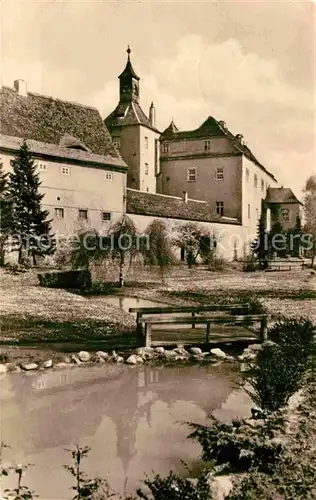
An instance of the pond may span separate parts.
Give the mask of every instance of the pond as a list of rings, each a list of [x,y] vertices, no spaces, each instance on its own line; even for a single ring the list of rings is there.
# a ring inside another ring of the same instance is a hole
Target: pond
[[[34,489],[41,499],[71,499],[71,478],[61,465],[70,463],[69,456],[65,450],[75,443],[92,448],[90,454],[84,463],[84,469],[90,477],[106,477],[112,487],[121,492],[133,493],[146,474],[152,475],[154,471],[166,476],[171,468],[178,472],[183,471],[181,459],[190,463],[198,458],[200,446],[186,439],[188,429],[182,421],[206,422],[208,414],[212,413],[224,420],[249,415],[250,403],[248,396],[236,388],[237,374],[225,365],[216,366],[156,367],[131,367],[108,364],[104,367],[74,368],[66,370],[37,372],[33,374],[7,374],[1,381],[0,391],[1,413],[1,440],[12,447],[5,451],[5,457],[20,463],[34,463],[25,476],[25,484]],[[3,486],[8,486],[9,478]]]
[[[95,301],[102,303],[111,305],[119,308],[125,310],[123,311],[129,312],[129,308],[157,307],[167,306],[167,304],[159,302],[151,301],[146,299],[135,297],[124,296],[114,295],[106,295],[104,296],[100,295],[95,296],[90,296],[89,299]]]

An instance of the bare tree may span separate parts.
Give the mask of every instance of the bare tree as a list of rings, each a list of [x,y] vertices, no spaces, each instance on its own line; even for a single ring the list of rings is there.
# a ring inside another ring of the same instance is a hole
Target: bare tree
[[[304,190],[304,216],[305,220],[304,225],[304,232],[307,237],[307,244],[308,252],[311,257],[311,267],[313,267],[315,259],[316,251],[316,173],[307,179]]]

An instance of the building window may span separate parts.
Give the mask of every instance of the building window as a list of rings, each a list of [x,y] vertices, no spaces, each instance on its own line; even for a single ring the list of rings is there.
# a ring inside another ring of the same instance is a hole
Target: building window
[[[224,172],[223,167],[218,167],[216,170],[216,179],[219,180],[223,180],[224,178]]]
[[[249,182],[249,177],[250,175],[249,170],[250,169],[246,168],[246,181]]]
[[[110,221],[111,219],[111,213],[107,212],[102,212],[102,221]]]
[[[47,164],[45,163],[40,163],[39,162],[38,167],[40,171],[46,171],[47,169]]]
[[[148,143],[149,145],[148,138],[148,137],[145,137],[145,149],[148,149]]]
[[[224,215],[224,202],[222,201],[217,201],[216,204],[216,211],[217,215],[222,216]]]
[[[113,144],[116,149],[120,149],[120,137],[113,137],[112,142],[113,140]]]
[[[256,174],[254,174],[254,187],[257,188],[258,182],[258,178]]]
[[[249,203],[248,205],[248,219],[250,219],[251,215],[251,208]]]
[[[205,140],[204,143],[204,150],[205,152],[209,152],[211,149],[211,141],[209,140]]]
[[[264,191],[264,181],[265,180],[261,179],[261,191]]]
[[[162,152],[164,153],[168,153],[169,151],[169,145],[167,143],[163,143],[162,146]]]
[[[282,209],[281,212],[281,218],[283,222],[288,222],[290,218],[289,210],[287,209]]]
[[[105,175],[105,179],[109,181],[112,181],[113,180],[113,176],[112,172],[106,172]]]
[[[145,163],[145,175],[148,175],[149,171],[148,163]]]
[[[64,175],[69,175],[70,173],[70,168],[65,166],[62,166],[61,169],[61,174]]]
[[[187,172],[187,179],[189,182],[193,182],[196,181],[196,168],[189,168]]]
[[[55,215],[56,219],[64,219],[64,209],[59,207],[56,207],[55,210]]]
[[[79,219],[82,220],[87,220],[88,218],[88,211],[84,209],[79,209]]]

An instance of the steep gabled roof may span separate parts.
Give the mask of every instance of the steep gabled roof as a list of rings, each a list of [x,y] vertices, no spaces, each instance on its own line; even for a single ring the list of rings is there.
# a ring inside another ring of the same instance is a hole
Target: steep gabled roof
[[[158,133],[160,133],[155,127],[151,125],[149,118],[147,117],[138,103],[134,101],[123,103],[119,103],[115,109],[104,121],[106,125],[110,132],[116,127],[120,127],[132,125],[142,125]]]
[[[27,92],[27,96],[19,95],[13,88],[3,87],[0,91],[0,133],[9,136],[25,138],[46,143],[58,145],[65,134],[69,134],[84,144],[93,153],[120,159],[121,157],[112,143],[110,135],[97,109],[75,103]]]
[[[239,225],[238,219],[222,218],[214,213],[214,209],[206,202],[195,200],[189,200],[185,202],[180,198],[173,197],[165,195],[149,193],[127,188],[127,192],[126,209],[127,213],[132,214],[144,215],[158,217],[166,217],[174,219],[192,220],[197,221],[209,222],[226,223]]]
[[[202,123],[202,125],[196,129],[188,131],[179,131],[172,120],[171,123],[160,136],[160,141],[169,140],[179,140],[203,138],[216,137],[225,137],[231,141],[233,152],[237,153],[239,152],[244,155],[262,169],[276,181],[275,177],[260,163],[248,146],[244,143],[227,128],[225,123],[217,120],[214,117],[210,116]]]
[[[283,203],[287,203],[302,204],[297,198],[290,188],[273,188],[269,187],[267,191],[267,193],[265,201],[269,203],[277,203],[275,204]]]

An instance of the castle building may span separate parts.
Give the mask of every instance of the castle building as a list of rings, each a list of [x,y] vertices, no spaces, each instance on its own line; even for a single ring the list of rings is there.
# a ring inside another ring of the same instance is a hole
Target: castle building
[[[75,103],[28,92],[24,80],[15,80],[13,88],[3,86],[0,90],[1,103],[0,110],[0,162],[8,173],[11,169],[11,163],[25,139],[30,149],[42,182],[40,189],[45,194],[42,207],[49,211],[53,232],[66,236],[87,227],[103,232],[113,220],[125,211],[126,177],[127,166],[112,143],[110,136],[97,109]]]
[[[0,87],[0,162],[8,173],[11,169],[11,163],[25,139],[28,144],[42,181],[40,189],[44,194],[43,207],[49,211],[53,232],[67,237],[86,229],[92,229],[105,234],[111,224],[126,212],[134,222],[139,232],[144,232],[154,219],[163,219],[171,236],[186,222],[194,222],[213,235],[217,243],[217,253],[228,259],[242,257],[249,249],[249,243],[256,236],[258,220],[264,209],[268,230],[278,223],[285,229],[294,228],[302,205],[289,188],[279,187],[276,178],[256,157],[244,141],[241,134],[234,135],[223,122],[209,116],[199,128],[181,132],[173,121],[161,134],[156,127],[154,104],[150,105],[148,117],[140,106],[140,80],[131,63],[131,51],[128,47],[126,67],[119,76],[119,101],[113,112],[104,121],[96,108],[28,92],[24,80],[16,80],[13,87]]]
[[[211,205],[213,213],[224,217],[235,218],[250,232],[255,232],[257,223],[261,213],[262,203],[266,196],[268,188],[277,186],[277,179],[258,160],[243,140],[243,136],[239,134],[235,135],[230,132],[223,121],[219,121],[210,115],[199,128],[187,131],[179,131],[173,120],[160,137],[160,169],[157,179],[157,192],[180,197],[185,190],[189,197],[206,201]]]
[[[155,109],[152,102],[149,111],[149,117],[146,116],[140,105],[140,79],[135,72],[132,65],[130,56],[131,52],[129,46],[127,52],[128,56],[126,65],[124,70],[119,76],[119,103],[112,113],[104,120],[105,124],[111,135],[114,144],[120,152],[122,157],[129,167],[127,175],[127,187],[151,193],[156,193],[156,177],[159,167],[159,145],[158,141],[160,133],[155,126]]]

